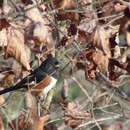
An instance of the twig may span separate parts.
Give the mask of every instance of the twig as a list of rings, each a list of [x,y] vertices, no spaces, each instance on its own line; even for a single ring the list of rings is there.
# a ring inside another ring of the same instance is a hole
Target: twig
[[[73,81],[75,81],[80,88],[88,98],[91,103],[93,102],[92,98],[91,98],[86,90],[83,86],[83,85],[80,84],[78,80],[74,77],[71,77]]]
[[[126,100],[125,100],[121,97],[118,95],[113,95],[112,99],[116,101],[117,102],[119,102],[120,106],[124,109],[126,109],[130,111],[130,104],[129,106],[130,103]],[[89,81],[92,83],[96,85],[96,86],[101,88],[102,89],[106,90],[108,93],[108,95],[112,95],[111,94],[113,90],[107,86],[107,85],[102,82],[103,83],[95,81]]]
[[[62,118],[57,118],[50,121],[45,124],[46,125],[59,121],[64,120],[63,116]]]
[[[102,118],[96,119],[97,122],[101,122],[109,120],[118,119],[122,117],[122,114],[117,114],[117,115],[104,118]],[[80,125],[76,128],[73,130],[79,130],[77,129],[82,128],[92,124],[95,123],[95,120],[90,120],[92,121],[89,121]]]
[[[94,110],[103,109],[111,107],[118,105],[118,103],[114,103],[114,104],[107,105],[100,107],[95,107]]]
[[[15,7],[16,11],[20,12],[21,11],[19,7],[18,7],[14,1],[15,0],[10,0],[10,1],[14,7]]]
[[[110,88],[114,90],[116,94],[120,95],[122,98],[127,99],[128,97],[126,93],[118,87],[123,86],[123,84],[117,85],[112,83],[103,73],[99,72],[97,74],[98,78],[99,76],[101,80],[102,79],[104,82],[105,80],[106,85]]]
[[[98,130],[102,130],[102,129],[99,124],[95,117],[93,106],[93,105],[92,103],[92,108],[90,109],[92,109],[91,113],[92,113],[93,120],[95,123],[95,125],[100,129]]]
[[[115,18],[114,18],[105,25],[103,26],[106,27],[113,23],[117,20],[123,17],[125,15],[123,14],[121,15],[120,15]]]
[[[130,4],[130,2],[127,2],[123,0],[117,0],[120,2],[124,5],[129,6]]]

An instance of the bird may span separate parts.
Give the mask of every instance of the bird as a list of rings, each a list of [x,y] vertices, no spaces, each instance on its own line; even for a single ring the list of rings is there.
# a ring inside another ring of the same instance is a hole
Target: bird
[[[59,71],[60,65],[58,60],[50,54],[50,55],[47,56],[46,60],[43,61],[40,66],[33,71],[19,82],[14,85],[4,89],[0,91],[0,95],[1,95],[11,92],[22,89],[28,89],[30,85],[34,83],[38,84],[36,88],[37,89],[43,89],[43,93],[47,94],[56,84],[60,75]],[[35,86],[33,89],[35,90]]]

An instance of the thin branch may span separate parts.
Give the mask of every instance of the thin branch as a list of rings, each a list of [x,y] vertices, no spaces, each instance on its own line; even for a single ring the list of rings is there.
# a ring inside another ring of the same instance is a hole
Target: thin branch
[[[117,0],[124,5],[129,6],[130,6],[130,2],[127,2],[123,0]]]
[[[97,122],[101,122],[110,120],[117,119],[121,118],[123,115],[121,114],[117,114],[117,115],[104,118],[102,118],[96,119]],[[90,125],[95,123],[95,120],[90,120],[92,121],[89,121],[80,125],[76,128],[73,130],[78,130],[80,128],[86,127]]]
[[[91,111],[93,119],[93,121],[94,121],[96,126],[97,126],[99,130],[103,130],[102,129],[95,117],[94,108],[93,107],[93,103],[92,106],[91,110],[92,109]]]
[[[72,80],[76,82],[74,83],[78,83],[77,84],[84,93],[88,98],[91,103],[93,102],[92,98],[91,98],[86,90],[83,86],[84,85],[81,85],[79,81],[74,77],[72,77]]]
[[[14,1],[15,0],[10,0],[11,4],[15,7],[16,11],[20,12],[21,11],[19,7],[18,7]]]
[[[117,94],[116,94],[114,95],[113,95],[112,99],[120,104],[120,106],[124,109],[126,109],[130,111],[130,108],[129,101],[128,101],[121,97]],[[101,88],[102,89],[107,91],[109,96],[110,94],[111,96],[111,94],[113,91],[113,89],[108,87],[105,83],[101,82],[97,81],[99,82],[95,81],[89,81],[96,86]]]
[[[104,82],[105,80],[105,84],[110,88],[114,90],[116,94],[117,94],[123,98],[126,99],[128,98],[127,94],[122,90],[121,91],[120,86],[123,86],[123,84],[118,85],[111,83],[113,82],[109,80],[103,73],[99,72],[98,71],[97,76],[100,77]]]

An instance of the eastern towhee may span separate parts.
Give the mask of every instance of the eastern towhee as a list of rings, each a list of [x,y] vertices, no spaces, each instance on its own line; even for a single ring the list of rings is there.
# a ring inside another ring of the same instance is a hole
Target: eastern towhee
[[[43,61],[41,65],[30,74],[24,78],[19,82],[15,85],[8,88],[4,89],[0,91],[0,95],[13,91],[15,91],[23,88],[26,89],[31,88],[29,87],[33,85],[32,84],[36,83],[37,84],[32,86],[34,86],[33,89],[35,92],[35,87],[39,90],[43,92],[43,94],[47,94],[56,84],[57,80],[59,77],[59,64],[58,60],[51,55],[49,55],[45,61]]]

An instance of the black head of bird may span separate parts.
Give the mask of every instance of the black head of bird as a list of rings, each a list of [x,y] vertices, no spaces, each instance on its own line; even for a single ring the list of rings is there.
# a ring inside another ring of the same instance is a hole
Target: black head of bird
[[[46,75],[44,76],[48,75],[52,76],[57,79],[59,78],[59,72],[60,64],[58,60],[54,57],[51,55],[49,55],[45,61],[43,61],[41,65],[40,64],[40,68],[39,66],[35,71],[34,69],[34,72],[36,76],[37,82],[39,82],[43,79],[44,75]]]
[[[59,62],[56,58],[51,55],[48,55],[47,59],[44,61],[42,63],[40,67],[41,68],[46,71],[46,70],[50,69],[51,66],[53,69],[58,69],[59,67]]]

